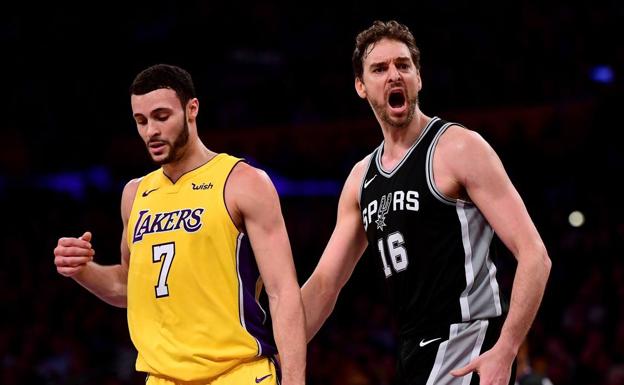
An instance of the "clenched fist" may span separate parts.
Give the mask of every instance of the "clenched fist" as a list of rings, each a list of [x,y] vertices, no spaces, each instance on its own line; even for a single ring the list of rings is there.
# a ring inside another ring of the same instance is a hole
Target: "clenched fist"
[[[54,250],[55,259],[54,260],[58,273],[67,277],[71,277],[81,272],[88,262],[92,261],[95,253],[90,242],[92,235],[90,232],[85,232],[80,238],[63,237],[58,240],[57,246]]]

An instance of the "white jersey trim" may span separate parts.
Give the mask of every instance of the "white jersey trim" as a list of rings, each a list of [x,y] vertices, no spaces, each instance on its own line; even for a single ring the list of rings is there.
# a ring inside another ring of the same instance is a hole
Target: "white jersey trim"
[[[436,384],[437,379],[439,375],[440,370],[444,361],[446,350],[450,340],[457,335],[458,331],[459,324],[451,324],[450,327],[449,339],[441,343],[438,347],[438,349],[433,367],[429,377],[425,385],[432,385]]]
[[[462,320],[466,322],[477,318],[502,316],[502,310],[499,287],[496,277],[496,268],[490,257],[490,249],[494,233],[491,227],[475,206],[471,205],[467,207],[464,201],[457,201],[456,210],[461,229],[462,244],[464,249],[464,266],[466,285],[459,298]]]
[[[479,332],[472,351],[470,357],[469,362],[471,362],[478,357],[481,351],[484,340],[486,335],[487,329],[489,322],[488,320],[480,320],[480,327]],[[472,372],[467,375],[463,377],[462,385],[469,385],[472,379],[473,374]]]
[[[398,164],[390,171],[386,171],[383,167],[381,163],[381,158],[383,151],[384,142],[383,140],[378,149],[377,153],[375,157],[377,168],[381,175],[387,178],[392,177],[401,167],[406,161],[417,146],[421,141],[432,126],[436,121],[441,119],[437,117],[433,117],[429,122],[424,128],[417,139],[412,145],[406,153]]]
[[[468,299],[468,295],[473,287],[474,281],[474,273],[472,263],[472,247],[470,241],[469,229],[467,217],[464,208],[464,203],[458,200],[456,207],[458,217],[461,224],[462,242],[465,256],[464,263],[466,283],[466,287],[459,298],[462,317],[462,321],[466,322],[470,320],[470,311]]]
[[[463,377],[454,377],[449,373],[452,369],[456,369],[466,365],[477,357],[481,352],[489,324],[489,320],[478,320],[473,322],[465,323],[451,324],[450,327],[448,340],[440,343],[431,372],[427,380],[426,385],[469,385],[473,376],[472,372]]]
[[[372,163],[373,159],[376,155],[375,153],[375,149],[371,154],[369,154],[370,157],[368,161],[368,164],[364,173],[362,177],[362,181],[361,181],[359,194],[358,201],[358,205],[361,210],[361,201],[364,189],[365,189],[364,185],[369,171],[370,171],[370,167]]]
[[[447,122],[436,134],[428,149],[426,159],[426,178],[429,189],[433,196],[441,202],[450,205],[454,205],[458,202],[463,202],[466,204],[474,204],[471,202],[446,196],[437,187],[435,183],[433,168],[433,157],[435,149],[441,136],[450,126],[455,125],[461,126],[459,123]]]
[[[493,294],[496,311],[497,315],[502,315],[502,308],[500,298],[500,292],[498,284],[496,277],[497,269],[495,265],[492,261],[488,252],[485,262],[489,272],[489,276],[490,286],[492,290]]]

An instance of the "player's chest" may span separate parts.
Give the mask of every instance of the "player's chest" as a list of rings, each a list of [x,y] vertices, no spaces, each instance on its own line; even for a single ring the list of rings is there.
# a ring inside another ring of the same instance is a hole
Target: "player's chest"
[[[227,219],[222,190],[212,183],[190,182],[182,186],[166,186],[144,190],[148,192],[147,196],[142,192],[138,194],[133,206],[129,227],[131,231],[131,243],[135,243],[157,234],[172,234],[183,236],[199,235],[212,232],[214,226],[220,226],[223,220]]]

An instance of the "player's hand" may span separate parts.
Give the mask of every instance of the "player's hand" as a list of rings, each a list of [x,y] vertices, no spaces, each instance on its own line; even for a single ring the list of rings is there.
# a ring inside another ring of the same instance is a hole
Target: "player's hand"
[[[92,261],[95,253],[90,242],[92,235],[90,232],[85,232],[81,237],[77,238],[64,237],[58,240],[57,246],[54,250],[55,257],[54,262],[58,273],[67,277],[71,277],[82,271],[88,262]]]
[[[471,372],[475,372],[479,377],[479,385],[505,385],[509,384],[511,373],[511,368],[516,355],[509,350],[496,345],[478,357],[465,366],[451,371],[450,374],[456,377],[461,377],[466,375]]]

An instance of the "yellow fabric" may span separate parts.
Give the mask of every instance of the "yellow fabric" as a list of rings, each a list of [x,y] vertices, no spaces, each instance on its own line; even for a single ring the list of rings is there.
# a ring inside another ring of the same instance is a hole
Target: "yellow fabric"
[[[184,381],[199,380],[214,378],[259,355],[258,341],[241,325],[239,313],[239,286],[237,270],[237,249],[240,235],[225,206],[223,189],[230,172],[240,159],[224,154],[219,154],[204,165],[183,175],[174,185],[160,169],[143,177],[139,185],[128,223],[127,241],[131,252],[128,279],[128,321],[131,338],[138,351],[136,370]]]
[[[231,370],[214,379],[206,381],[193,381],[189,382],[181,381],[155,375],[151,375],[147,378],[146,385],[243,385],[247,384],[252,385],[256,384],[263,385],[275,385],[279,384],[277,377],[276,369],[273,363],[267,357],[250,362],[242,363]]]

